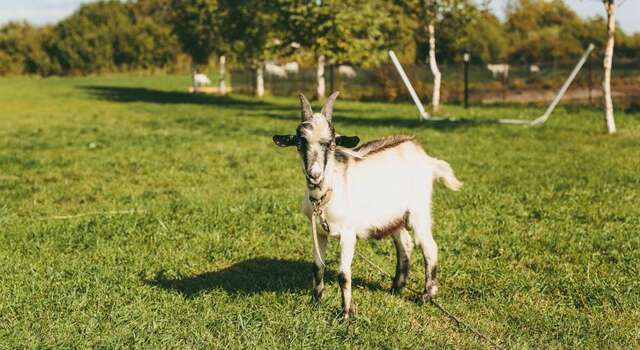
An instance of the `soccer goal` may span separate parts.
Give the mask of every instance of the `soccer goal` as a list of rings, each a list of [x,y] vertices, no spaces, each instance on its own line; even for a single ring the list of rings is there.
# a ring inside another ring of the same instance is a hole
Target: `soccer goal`
[[[533,120],[517,119],[498,119],[497,122],[503,124],[539,125],[544,124],[549,118],[555,108],[560,101],[590,55],[594,48],[594,44],[590,44],[576,65],[573,70],[543,114],[539,117]],[[408,91],[420,114],[420,119],[426,121],[439,121],[446,120],[455,121],[455,118],[441,118],[430,116],[425,109],[403,68],[393,51],[390,49],[388,53],[395,67],[403,81]]]

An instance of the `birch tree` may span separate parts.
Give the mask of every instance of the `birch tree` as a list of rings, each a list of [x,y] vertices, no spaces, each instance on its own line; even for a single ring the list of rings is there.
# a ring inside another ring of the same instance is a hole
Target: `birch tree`
[[[293,0],[278,0],[279,24],[282,29],[284,47],[289,47],[294,44],[310,54],[316,63],[316,76],[317,82],[316,91],[318,99],[323,99],[326,93],[325,64],[357,64],[365,67],[377,64],[387,59],[385,51],[394,46],[400,34],[398,17],[400,10],[393,1],[383,0],[353,0],[349,1],[335,0],[307,1]]]
[[[431,71],[434,77],[433,89],[432,98],[432,105],[433,111],[437,111],[439,109],[440,99],[441,77],[441,73],[439,69],[437,64],[435,50],[436,50],[435,29],[435,16],[432,17],[428,25],[429,41],[429,51],[428,60]],[[436,0],[431,0],[434,2]]]
[[[604,70],[603,86],[604,108],[604,118],[608,133],[612,134],[616,132],[615,120],[614,119],[613,104],[611,94],[611,72],[614,48],[615,26],[615,12],[616,8],[615,4],[615,0],[603,0],[604,5],[607,13],[607,39],[605,48],[603,64]]]
[[[278,53],[279,34],[276,29],[277,8],[271,1],[257,0],[219,0],[226,10],[223,22],[232,51],[238,59],[251,67],[256,72],[255,91],[257,97],[264,97],[264,64],[265,60],[276,57]]]
[[[224,47],[225,41],[222,35],[222,20],[224,16],[223,10],[219,5],[217,0],[194,0],[188,1],[176,0],[172,0],[171,4],[172,14],[173,29],[176,34],[183,49],[192,59],[192,71],[195,78],[199,65],[204,65],[208,64],[210,57],[214,52],[218,54],[220,70],[220,93],[226,93],[225,75],[226,71],[225,67],[226,59]]]
[[[414,31],[417,46],[425,42],[424,34],[429,38],[425,41],[428,43],[428,52],[426,60],[434,77],[431,105],[433,110],[438,111],[440,104],[440,96],[442,76],[437,63],[437,37],[436,28],[446,14],[453,14],[453,17],[463,16],[467,19],[467,23],[472,23],[471,17],[477,15],[476,7],[468,0],[399,0],[398,2],[405,11],[406,15],[413,19]],[[422,61],[422,57],[418,60]]]

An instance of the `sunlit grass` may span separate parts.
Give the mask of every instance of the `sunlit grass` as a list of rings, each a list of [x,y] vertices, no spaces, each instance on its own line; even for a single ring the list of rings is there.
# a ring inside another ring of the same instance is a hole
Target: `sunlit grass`
[[[158,347],[283,348],[297,347],[476,348],[487,344],[453,324],[433,307],[416,303],[409,293],[399,296],[387,292],[391,282],[360,260],[354,262],[354,297],[358,305],[358,320],[349,324],[338,321],[340,302],[335,275],[338,245],[331,241],[326,299],[319,306],[310,302],[310,239],[306,221],[298,211],[304,185],[295,151],[272,146],[271,135],[294,131],[299,113],[297,101],[293,98],[210,97],[186,95],[187,77],[114,77],[64,79],[0,79],[0,347]],[[434,201],[435,237],[440,249],[439,301],[450,310],[508,346],[519,348],[560,347],[639,347],[640,285],[637,278],[640,259],[640,114],[617,114],[619,135],[605,136],[600,111],[559,108],[546,125],[538,128],[492,124],[496,118],[535,118],[543,111],[539,108],[509,107],[464,109],[447,105],[441,115],[466,119],[461,123],[419,123],[413,105],[337,101],[335,116],[337,132],[358,135],[364,140],[397,133],[414,134],[429,153],[450,162],[465,186],[458,194],[437,185]],[[390,240],[359,242],[358,249],[391,272],[395,263]],[[417,289],[421,283],[421,261],[415,252],[410,281]]]

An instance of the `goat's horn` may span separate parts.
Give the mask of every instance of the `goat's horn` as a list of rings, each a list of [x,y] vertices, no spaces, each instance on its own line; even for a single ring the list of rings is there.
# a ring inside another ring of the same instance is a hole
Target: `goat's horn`
[[[301,104],[301,121],[303,122],[311,119],[313,115],[312,109],[310,104],[307,98],[301,93],[299,93],[299,97]]]
[[[328,121],[331,122],[333,110],[333,105],[339,94],[339,91],[337,91],[332,94],[329,97],[327,101],[323,107],[321,111],[321,115],[322,113]]]

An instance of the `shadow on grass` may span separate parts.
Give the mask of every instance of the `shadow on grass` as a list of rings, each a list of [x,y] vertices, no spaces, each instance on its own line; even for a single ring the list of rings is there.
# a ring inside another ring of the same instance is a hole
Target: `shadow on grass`
[[[149,285],[169,291],[175,291],[187,298],[192,298],[210,290],[221,289],[232,295],[255,294],[266,292],[311,292],[312,277],[312,264],[304,261],[260,257],[246,260],[216,271],[207,272],[193,276],[172,279],[166,277],[163,271],[158,272],[153,279],[143,281]],[[383,290],[382,285],[359,279],[353,279],[354,285],[361,286],[371,290]],[[337,274],[333,271],[327,269],[325,276],[325,283],[337,280]]]
[[[499,120],[481,119],[477,120],[465,119],[450,119],[423,121],[416,118],[407,119],[409,118],[368,115],[355,117],[347,116],[343,114],[338,114],[333,117],[333,123],[337,124],[337,128],[342,126],[365,127],[391,127],[412,129],[419,128],[438,130],[443,131],[454,130],[460,128],[478,127],[488,125],[499,125]],[[290,114],[277,113],[266,109],[258,115],[277,120],[288,120],[292,121],[292,131],[299,122],[299,115],[288,113]]]
[[[214,105],[224,107],[239,107],[247,109],[272,108],[276,106],[265,101],[245,99],[241,99],[226,95],[226,96],[209,95],[175,91],[168,91],[138,87],[104,86],[98,85],[79,86],[77,87],[89,92],[93,97],[110,101],[127,103],[128,102],[141,102],[163,104],[183,104]],[[298,105],[293,105],[289,108],[282,106],[277,106],[280,110],[284,109],[289,110],[298,110]]]
[[[247,98],[239,98],[232,96],[223,96],[196,94],[174,91],[167,91],[138,87],[105,86],[95,85],[83,86],[78,87],[87,91],[96,98],[111,101],[124,103],[133,102],[141,102],[163,104],[185,104],[208,105],[257,111],[246,116],[257,117],[266,117],[277,120],[290,120],[295,123],[299,122],[299,106],[295,102],[288,106],[270,103],[265,101]],[[494,120],[446,119],[442,120],[424,121],[414,118],[379,116],[368,114],[354,117],[342,115],[336,115],[333,120],[340,125],[371,127],[426,128],[444,131],[453,129],[486,125],[498,123]],[[342,108],[341,113],[356,113],[357,111]]]

